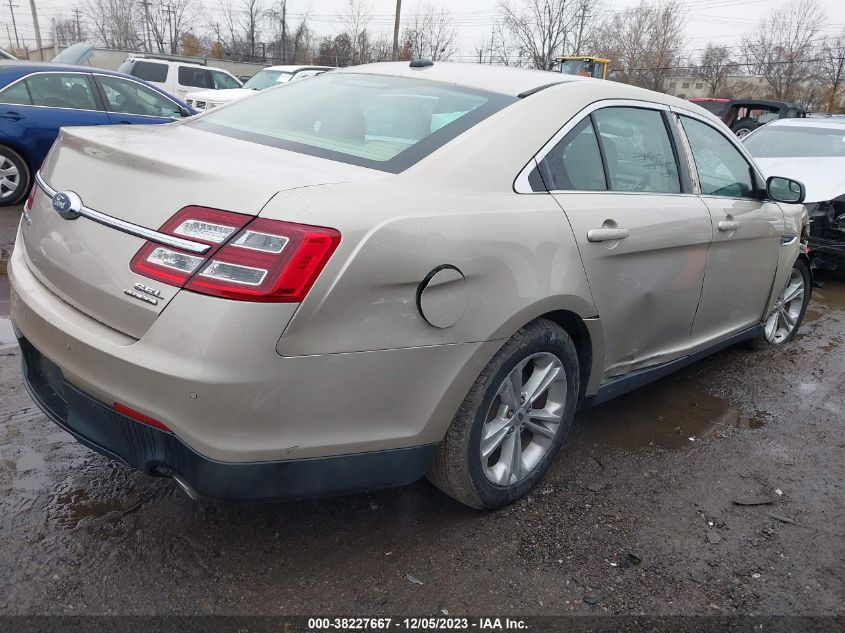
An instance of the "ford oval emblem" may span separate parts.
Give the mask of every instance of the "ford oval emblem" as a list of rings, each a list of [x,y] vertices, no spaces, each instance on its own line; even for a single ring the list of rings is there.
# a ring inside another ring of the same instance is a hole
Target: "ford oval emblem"
[[[82,202],[80,198],[76,193],[68,191],[69,192],[57,192],[52,199],[52,205],[56,212],[62,217],[66,219],[71,220],[78,218],[81,214]]]

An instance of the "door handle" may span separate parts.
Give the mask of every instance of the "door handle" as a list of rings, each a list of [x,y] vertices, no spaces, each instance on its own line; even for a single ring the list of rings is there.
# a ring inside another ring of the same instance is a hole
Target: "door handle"
[[[734,231],[739,228],[741,224],[739,221],[729,220],[723,220],[718,223],[718,230],[724,232],[729,232]]]
[[[13,121],[19,121],[25,117],[18,112],[12,111],[8,111],[4,113],[0,113],[0,117]]]
[[[629,235],[629,230],[622,228],[602,228],[600,229],[590,229],[587,233],[587,238],[589,242],[594,242],[615,241],[627,238]]]

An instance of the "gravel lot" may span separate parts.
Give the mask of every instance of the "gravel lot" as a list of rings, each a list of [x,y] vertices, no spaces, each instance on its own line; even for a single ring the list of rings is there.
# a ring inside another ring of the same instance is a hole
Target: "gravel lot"
[[[484,514],[459,506],[424,481],[402,489],[349,497],[273,505],[245,505],[190,501],[172,482],[137,474],[80,446],[40,414],[21,385],[19,352],[10,338],[8,318],[0,318],[0,594],[0,614],[437,614],[441,613],[550,614],[845,614],[845,281],[826,278],[826,288],[817,289],[802,333],[784,350],[756,353],[735,347],[639,391],[581,414],[552,472],[530,497],[497,513]],[[20,209],[0,210],[0,247],[12,241]],[[0,276],[0,317],[8,314],[8,282]]]

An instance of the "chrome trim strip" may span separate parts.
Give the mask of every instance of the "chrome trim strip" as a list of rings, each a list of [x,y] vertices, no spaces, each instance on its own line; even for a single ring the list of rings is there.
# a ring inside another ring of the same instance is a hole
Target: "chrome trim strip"
[[[781,236],[781,245],[789,245],[795,242],[798,236],[797,234],[786,234]]]
[[[205,244],[172,236],[132,223],[114,217],[84,206],[79,211],[81,216],[105,226],[163,245],[181,249],[192,253],[205,254],[211,247]],[[35,180],[41,190],[52,199],[58,191],[48,185],[38,171],[35,176]]]

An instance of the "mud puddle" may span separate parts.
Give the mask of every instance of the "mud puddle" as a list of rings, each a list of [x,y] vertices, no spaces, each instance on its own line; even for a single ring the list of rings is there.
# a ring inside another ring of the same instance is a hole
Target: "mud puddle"
[[[760,411],[748,412],[726,400],[712,394],[701,384],[701,376],[682,379],[666,379],[624,395],[614,400],[581,412],[574,422],[570,442],[576,446],[599,446],[611,449],[636,450],[644,447],[681,448],[703,438],[716,436],[730,428],[757,429],[765,424],[768,414]]]

